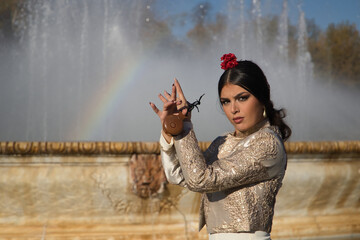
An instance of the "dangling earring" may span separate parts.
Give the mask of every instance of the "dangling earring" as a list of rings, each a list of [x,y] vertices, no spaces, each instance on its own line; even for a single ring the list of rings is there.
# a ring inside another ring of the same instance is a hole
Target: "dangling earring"
[[[263,117],[266,118],[267,118],[266,109],[264,107]]]

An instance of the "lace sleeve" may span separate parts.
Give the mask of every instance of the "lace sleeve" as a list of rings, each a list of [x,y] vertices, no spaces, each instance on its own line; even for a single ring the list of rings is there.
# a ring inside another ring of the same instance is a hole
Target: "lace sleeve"
[[[169,182],[169,183],[178,185],[183,186],[185,186],[185,183],[181,168],[178,160],[174,146],[173,139],[172,139],[170,143],[167,143],[161,133],[160,142],[161,158],[163,167],[165,174],[166,177]]]
[[[190,190],[198,192],[214,192],[259,182],[270,179],[282,173],[285,167],[286,162],[285,153],[282,142],[272,130],[260,130],[242,141],[230,151],[226,158],[218,159],[211,164],[207,164],[205,159],[200,150],[194,133],[192,129],[188,129],[187,133],[182,136],[177,137],[175,141],[175,147],[186,184]]]

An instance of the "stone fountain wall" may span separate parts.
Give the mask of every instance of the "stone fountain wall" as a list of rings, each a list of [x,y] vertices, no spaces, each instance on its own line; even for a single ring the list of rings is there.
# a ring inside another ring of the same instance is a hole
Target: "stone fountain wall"
[[[21,239],[179,239],[208,239],[205,228],[199,233],[197,229],[200,195],[167,183],[161,168],[158,143],[128,142],[0,142],[0,240]],[[360,141],[353,142],[291,142],[286,144],[289,160],[288,166],[283,186],[278,195],[272,233],[272,239],[314,239],[334,237],[360,239]],[[205,150],[209,143],[202,142],[199,146]]]

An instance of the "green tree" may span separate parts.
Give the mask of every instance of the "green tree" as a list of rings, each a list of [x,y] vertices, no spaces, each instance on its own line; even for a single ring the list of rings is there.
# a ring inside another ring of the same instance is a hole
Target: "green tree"
[[[344,22],[339,24],[330,24],[325,33],[321,33],[315,38],[309,38],[309,50],[311,53],[315,68],[315,75],[319,76],[319,77],[328,79],[331,81],[337,80],[349,84],[360,84],[360,35],[355,24],[351,24],[347,22]]]
[[[312,60],[314,64],[314,74],[316,78],[325,79],[327,79],[331,81],[331,60],[330,53],[327,42],[326,34],[322,33],[321,33],[315,38],[309,38],[308,41],[308,49],[312,57]]]
[[[350,24],[347,22],[336,25],[330,24],[326,32],[327,39],[327,43],[329,48],[331,61],[331,75],[337,79],[341,79],[346,82],[352,83],[355,82],[360,82],[360,36],[355,24]]]

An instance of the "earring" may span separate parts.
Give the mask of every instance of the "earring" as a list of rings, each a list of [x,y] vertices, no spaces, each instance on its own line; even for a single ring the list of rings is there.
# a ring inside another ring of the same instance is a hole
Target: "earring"
[[[266,118],[267,118],[266,109],[264,107],[263,117]]]

